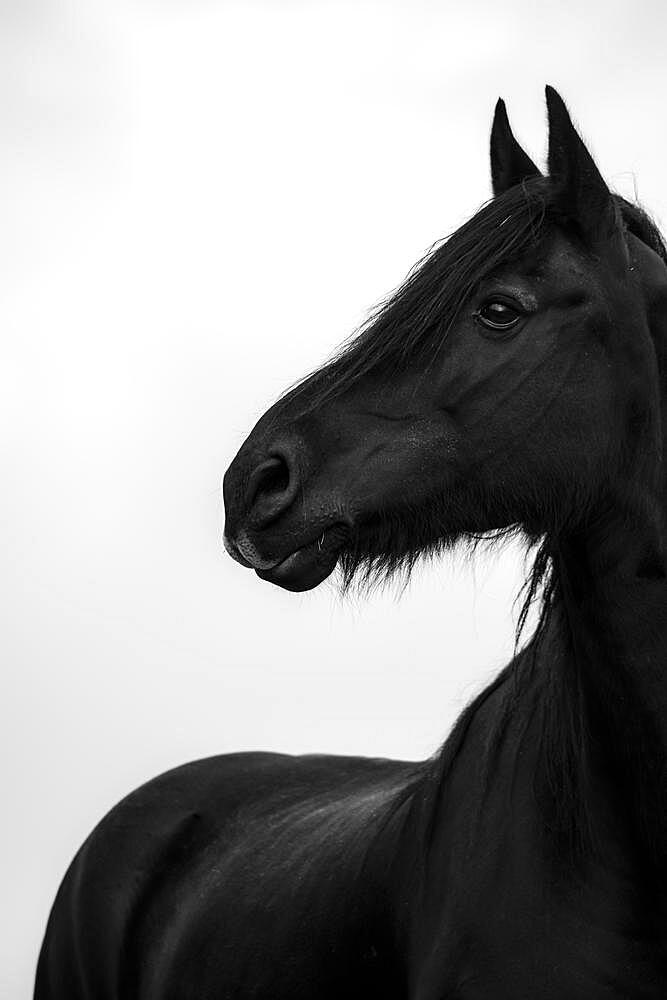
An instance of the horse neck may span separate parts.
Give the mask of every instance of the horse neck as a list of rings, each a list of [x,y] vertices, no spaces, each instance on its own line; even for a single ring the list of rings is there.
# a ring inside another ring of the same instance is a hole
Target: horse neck
[[[667,757],[667,577],[665,563],[665,493],[662,485],[653,491],[620,488],[614,500],[608,500],[599,513],[554,546],[554,623],[558,623],[575,682],[576,697],[583,703],[585,721],[597,764],[612,783],[623,811],[632,818],[631,827],[652,859],[667,869],[667,781],[664,774]]]

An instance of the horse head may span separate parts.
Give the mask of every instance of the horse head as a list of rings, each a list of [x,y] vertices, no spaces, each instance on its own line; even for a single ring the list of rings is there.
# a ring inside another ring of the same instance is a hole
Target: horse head
[[[390,571],[465,538],[500,529],[520,529],[532,538],[572,528],[609,493],[635,481],[657,490],[662,448],[660,369],[666,352],[667,273],[661,239],[642,211],[610,192],[557,92],[547,87],[549,127],[548,172],[543,176],[512,134],[502,100],[497,103],[491,137],[493,199],[426,257],[335,358],[290,390],[260,418],[225,475],[226,547],[232,556],[264,579],[296,592],[317,586],[339,563],[349,579],[357,571]]]

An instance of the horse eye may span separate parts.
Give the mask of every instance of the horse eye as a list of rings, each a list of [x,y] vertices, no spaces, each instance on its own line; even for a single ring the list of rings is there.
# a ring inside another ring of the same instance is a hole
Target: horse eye
[[[481,306],[475,317],[486,327],[492,330],[502,331],[507,330],[512,327],[521,319],[522,315],[518,310],[504,302],[499,300],[489,300]]]

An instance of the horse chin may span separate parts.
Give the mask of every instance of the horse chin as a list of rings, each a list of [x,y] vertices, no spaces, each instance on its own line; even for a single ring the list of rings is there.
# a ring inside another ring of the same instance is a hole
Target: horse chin
[[[313,589],[330,576],[336,566],[343,543],[340,531],[329,530],[320,538],[300,548],[276,565],[268,569],[256,569],[257,576],[261,579],[293,592],[303,592]]]

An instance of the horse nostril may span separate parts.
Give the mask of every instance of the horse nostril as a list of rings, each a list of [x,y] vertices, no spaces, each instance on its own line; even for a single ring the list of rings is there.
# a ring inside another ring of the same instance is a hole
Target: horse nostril
[[[280,455],[274,455],[257,465],[249,478],[246,495],[248,510],[253,512],[264,523],[274,519],[290,505],[296,491],[296,478],[286,458]]]
[[[285,491],[289,484],[289,469],[286,462],[282,458],[272,457],[262,464],[254,473],[254,488],[255,494],[254,499],[257,494],[281,493]]]

